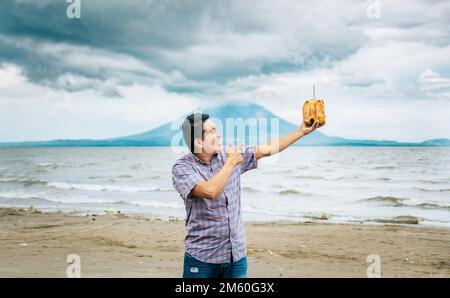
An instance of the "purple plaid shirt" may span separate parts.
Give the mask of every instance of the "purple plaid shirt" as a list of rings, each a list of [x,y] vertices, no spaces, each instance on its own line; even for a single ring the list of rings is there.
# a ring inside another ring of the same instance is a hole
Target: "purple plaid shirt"
[[[174,188],[184,200],[187,215],[185,223],[187,232],[185,239],[185,251],[199,261],[216,264],[236,262],[246,256],[246,241],[241,206],[241,191],[240,176],[248,170],[257,168],[256,146],[248,146],[242,151],[244,162],[234,168],[225,187],[219,195],[212,200],[204,198],[193,197],[189,194],[199,181],[208,181],[222,168],[227,158],[226,153],[222,151],[214,155],[210,163],[206,163],[197,158],[194,154],[190,153],[177,160],[172,169],[172,179]]]

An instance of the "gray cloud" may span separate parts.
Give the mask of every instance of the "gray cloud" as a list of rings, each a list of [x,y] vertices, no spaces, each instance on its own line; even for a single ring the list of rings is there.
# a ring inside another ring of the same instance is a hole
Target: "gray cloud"
[[[67,19],[66,14],[67,4],[63,1],[6,0],[0,3],[0,27],[3,38],[0,42],[1,58],[3,62],[14,62],[24,67],[27,74],[33,81],[55,81],[67,72],[103,80],[116,73],[97,69],[65,63],[31,46],[23,47],[23,40],[27,38],[30,43],[81,46],[103,51],[105,55],[119,54],[132,57],[148,67],[165,74],[182,73],[183,81],[175,82],[160,78],[163,85],[174,88],[184,85],[189,81],[204,81],[221,84],[239,77],[254,74],[266,74],[290,71],[298,71],[326,65],[345,58],[357,51],[364,41],[364,37],[360,29],[347,26],[346,18],[329,17],[334,13],[333,7],[340,6],[343,2],[308,4],[295,1],[286,1],[277,6],[271,1],[225,1],[121,1],[117,0],[103,1],[98,0],[82,1],[82,19]],[[70,60],[72,52],[67,51],[59,54]],[[359,10],[356,14],[364,16],[364,10]],[[195,84],[190,84],[189,88],[195,90]],[[354,14],[348,10],[345,14]]]
[[[311,85],[315,83],[326,102],[333,125],[324,127],[324,133],[353,137],[397,138],[407,140],[449,136],[450,128],[445,111],[449,107],[450,47],[450,2],[434,0],[381,0],[381,19],[369,19],[366,14],[368,0],[333,0],[311,1],[287,0],[243,0],[225,1],[203,0],[180,1],[170,0],[82,0],[82,19],[67,19],[65,0],[1,0],[0,5],[0,118],[4,127],[0,134],[0,139],[53,138],[80,136],[105,137],[142,131],[206,103],[233,99],[261,104],[293,122],[298,121],[298,103],[311,96]],[[429,108],[434,129],[423,130],[420,125],[423,102],[430,100],[440,103]],[[39,118],[40,126],[27,127],[27,116]],[[379,130],[379,123],[389,123],[396,130]],[[89,128],[96,125],[104,127],[93,135]],[[359,118],[358,127],[345,119]],[[20,127],[7,127],[25,118]],[[58,123],[59,132],[51,133]],[[66,130],[74,133],[65,136]]]
[[[117,76],[119,82],[128,83],[135,80],[156,81],[169,89],[184,92],[202,92],[198,87],[210,89],[201,82],[221,85],[237,78],[251,75],[307,71],[315,68],[332,67],[334,63],[344,60],[366,45],[369,38],[379,37],[396,40],[422,40],[442,46],[449,45],[450,38],[448,30],[450,7],[448,1],[382,1],[382,20],[370,21],[366,15],[367,2],[356,0],[302,2],[298,1],[241,1],[210,1],[206,0],[186,1],[167,0],[163,1],[137,0],[124,1],[118,0],[82,0],[82,19],[68,19],[66,15],[67,1],[45,0],[5,0],[0,2],[0,56],[1,62],[14,62],[23,67],[28,77],[34,81],[48,83],[57,81],[59,77],[69,73],[99,80],[106,80],[112,76]],[[124,57],[132,58],[160,74],[155,75],[105,67],[94,68],[87,65],[68,63],[81,46],[86,50],[82,53],[88,55],[89,49],[99,54],[120,59]],[[73,49],[51,54],[41,52],[34,45],[45,44],[49,46],[73,45]],[[24,38],[32,45],[27,47],[22,46]],[[58,55],[64,55],[65,61],[60,58],[54,59]]]

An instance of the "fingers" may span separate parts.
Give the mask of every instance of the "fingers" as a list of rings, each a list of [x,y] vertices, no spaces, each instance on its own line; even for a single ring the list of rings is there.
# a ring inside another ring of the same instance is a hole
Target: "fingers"
[[[318,127],[319,123],[319,121],[317,120],[315,120],[312,126],[313,130],[314,130]]]
[[[234,152],[234,149],[232,145],[230,144],[228,144],[227,147],[227,153],[230,154]]]
[[[238,145],[240,146],[235,146],[231,144],[228,144],[226,150],[227,153],[230,154],[237,153],[242,154],[244,153],[245,145],[243,144]]]

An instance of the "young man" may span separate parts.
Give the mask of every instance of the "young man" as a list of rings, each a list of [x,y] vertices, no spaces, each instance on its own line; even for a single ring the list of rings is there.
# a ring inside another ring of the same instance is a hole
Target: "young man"
[[[262,145],[236,148],[230,147],[224,152],[221,141],[221,135],[207,114],[191,114],[185,120],[182,127],[184,140],[191,152],[177,160],[172,169],[172,176],[173,186],[183,199],[186,207],[186,230],[183,277],[218,278],[238,278],[247,276],[246,240],[240,200],[241,193],[240,180],[242,174],[249,170],[257,168],[257,160],[282,151],[302,137],[317,129],[318,122],[309,127],[302,122],[300,128],[288,135]]]

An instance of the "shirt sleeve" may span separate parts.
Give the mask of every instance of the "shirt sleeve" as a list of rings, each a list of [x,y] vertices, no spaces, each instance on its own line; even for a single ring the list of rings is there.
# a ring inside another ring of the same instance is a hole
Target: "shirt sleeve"
[[[257,167],[256,148],[256,146],[246,146],[243,151],[242,153],[244,161],[241,165],[241,175],[249,170],[258,168]]]
[[[179,164],[175,164],[172,168],[172,178],[173,186],[175,189],[181,196],[184,200],[190,199],[190,193],[195,186],[195,185],[204,180],[196,170],[192,167],[188,165]]]

